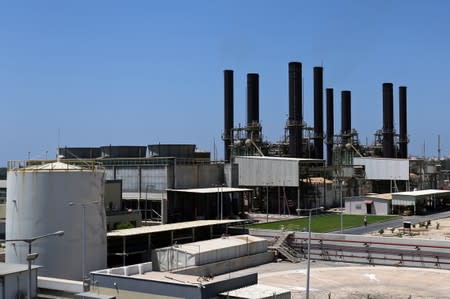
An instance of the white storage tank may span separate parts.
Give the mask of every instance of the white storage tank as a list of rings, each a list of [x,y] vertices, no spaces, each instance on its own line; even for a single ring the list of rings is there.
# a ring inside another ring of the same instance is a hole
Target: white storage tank
[[[83,256],[85,256],[85,267],[86,275],[93,270],[103,269],[107,266],[106,229],[106,219],[103,200],[104,180],[104,171],[93,167],[81,167],[58,162],[20,168],[12,166],[8,169],[7,182],[6,240],[31,238],[59,231],[65,231],[62,237],[54,236],[39,239],[32,242],[32,252],[40,254],[34,263],[43,266],[39,271],[39,275],[74,280],[82,280],[83,274]],[[27,264],[26,258],[28,251],[28,245],[24,242],[6,242],[6,262]]]

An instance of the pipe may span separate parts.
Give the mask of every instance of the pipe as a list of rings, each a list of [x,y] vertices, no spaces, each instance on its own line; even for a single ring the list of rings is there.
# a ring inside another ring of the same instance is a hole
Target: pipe
[[[249,129],[247,132],[247,138],[255,140],[258,140],[259,136],[259,130],[258,132],[259,122],[259,74],[255,73],[248,73],[247,76],[247,126]]]
[[[327,143],[327,166],[331,166],[333,162],[333,147],[334,125],[334,93],[332,88],[327,88],[326,91],[326,98],[327,112],[326,110],[327,116],[327,135],[326,133],[327,139],[326,138]]]
[[[314,82],[313,86],[314,94],[314,155],[316,159],[323,159],[323,67],[314,67],[313,72]]]
[[[288,152],[290,157],[303,157],[303,132],[302,127],[303,121],[302,117],[303,113],[302,108],[302,64],[299,62],[290,62],[288,66],[289,70],[289,117],[288,121],[289,139],[289,148]]]
[[[383,126],[383,157],[390,158],[394,158],[394,140],[393,117],[393,83],[383,83]]]
[[[399,114],[400,112],[399,119],[399,157],[407,159],[408,155],[408,151],[407,146],[408,146],[407,125],[407,86],[400,86],[399,89]]]
[[[234,97],[233,74],[233,70],[224,70],[224,132],[223,136],[224,146],[224,158],[225,162],[230,162],[231,151],[230,146],[233,140],[232,131],[234,119],[234,113],[233,115],[234,105]]]
[[[341,126],[342,142],[344,145],[350,142],[351,140],[351,91],[345,90],[341,92]]]

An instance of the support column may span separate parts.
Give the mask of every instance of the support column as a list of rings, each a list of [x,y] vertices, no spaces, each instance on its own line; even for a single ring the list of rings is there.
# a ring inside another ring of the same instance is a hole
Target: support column
[[[148,237],[147,252],[147,261],[151,261],[151,235],[149,232]]]
[[[123,266],[126,266],[126,238],[125,236],[123,237],[122,246],[123,246],[122,251]]]

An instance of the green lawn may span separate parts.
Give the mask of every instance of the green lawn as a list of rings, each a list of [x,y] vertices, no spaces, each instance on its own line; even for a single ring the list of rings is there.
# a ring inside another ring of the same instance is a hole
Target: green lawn
[[[323,215],[312,216],[311,221],[311,228],[312,232],[328,232],[340,230],[340,214],[321,214]],[[249,228],[260,229],[267,229],[280,230],[282,225],[284,226],[286,230],[297,230],[301,231],[303,230],[307,231],[308,227],[308,217],[305,218],[290,220],[254,224],[249,226]],[[355,227],[364,225],[363,220],[365,215],[343,215],[343,227],[346,228]],[[368,215],[367,218],[368,224],[369,224],[391,220],[396,218],[399,216],[382,216]]]

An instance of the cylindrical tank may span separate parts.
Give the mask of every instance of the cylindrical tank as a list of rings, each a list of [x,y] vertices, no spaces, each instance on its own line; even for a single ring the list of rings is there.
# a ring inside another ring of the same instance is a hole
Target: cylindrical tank
[[[81,280],[83,275],[83,248],[85,248],[85,272],[106,268],[106,220],[103,199],[104,171],[93,168],[89,169],[58,162],[23,168],[9,168],[7,178],[7,203],[6,240],[19,239],[28,239],[63,230],[65,234],[60,237],[54,236],[38,239],[32,242],[32,253],[38,253],[39,257],[33,262],[44,267],[38,270],[40,275],[45,276],[76,280]],[[6,242],[6,262],[27,264],[28,245],[24,241]]]

